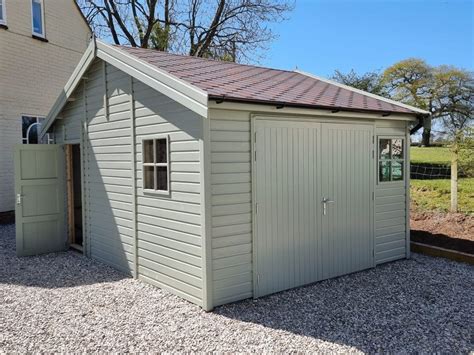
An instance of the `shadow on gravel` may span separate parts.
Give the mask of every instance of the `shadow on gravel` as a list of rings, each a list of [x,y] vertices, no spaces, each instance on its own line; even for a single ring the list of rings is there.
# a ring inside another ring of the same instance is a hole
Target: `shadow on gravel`
[[[379,266],[377,268],[320,282],[313,285],[283,292],[255,300],[248,300],[216,308],[215,313],[230,318],[292,333],[315,338],[338,344],[352,346],[363,352],[426,352],[468,352],[473,350],[472,332],[474,328],[474,317],[472,305],[472,296],[474,292],[474,269],[470,265],[414,254],[413,259],[394,262]]]
[[[17,257],[15,249],[15,224],[9,224],[0,226],[0,283],[21,285],[33,287],[50,288],[72,287],[76,286],[116,281],[129,277],[121,273],[110,267],[85,257],[78,252],[70,251],[30,257]]]

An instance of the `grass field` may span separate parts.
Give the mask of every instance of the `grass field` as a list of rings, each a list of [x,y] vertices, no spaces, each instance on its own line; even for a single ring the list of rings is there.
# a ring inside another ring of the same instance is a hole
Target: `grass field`
[[[441,180],[411,180],[411,193],[412,207],[418,211],[436,211],[445,212],[449,211],[450,205],[450,179],[443,179]],[[466,178],[458,180],[458,199],[459,211],[465,213],[474,214],[474,178]]]
[[[446,164],[450,164],[451,158],[451,154],[449,148],[433,147],[410,147],[410,159],[411,163],[425,163]]]

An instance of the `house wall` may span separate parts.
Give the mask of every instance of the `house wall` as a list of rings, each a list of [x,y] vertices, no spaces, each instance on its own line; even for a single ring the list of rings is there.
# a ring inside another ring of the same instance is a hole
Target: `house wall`
[[[44,42],[32,38],[31,13],[31,0],[5,0],[8,30],[0,27],[0,212],[14,209],[13,172],[13,145],[22,142],[21,121],[21,115],[38,116],[45,117],[50,108],[80,59],[87,46],[91,34],[89,29],[72,0],[45,0],[45,31],[48,42]]]
[[[86,74],[85,91],[80,85],[71,96],[76,100],[68,103],[52,127],[57,143],[75,143],[78,138],[81,143],[84,165],[84,202],[87,254],[147,282],[166,289],[202,306],[203,290],[203,274],[201,212],[201,164],[202,118],[170,99],[108,64],[104,66],[102,61],[96,60]],[[170,142],[170,172],[171,194],[166,196],[144,192],[142,188],[142,138],[153,138],[164,134],[168,135]],[[87,116],[87,131],[79,124]],[[107,96],[103,97],[107,87]]]
[[[252,252],[251,143],[250,113],[246,111],[211,109],[209,114],[210,120],[211,160],[211,208],[212,272],[214,306],[250,297],[253,295],[252,276]],[[406,216],[405,205],[406,201],[405,182],[401,182],[389,187],[377,184],[375,191],[375,227],[376,231],[375,248],[375,260],[377,264],[406,257]],[[396,134],[406,136],[406,123],[402,121],[392,122],[384,120],[375,120],[375,135]]]

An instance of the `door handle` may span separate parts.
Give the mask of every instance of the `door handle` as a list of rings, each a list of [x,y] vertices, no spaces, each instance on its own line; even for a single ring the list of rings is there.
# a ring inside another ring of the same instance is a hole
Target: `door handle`
[[[323,198],[322,202],[323,204],[323,215],[327,215],[327,204],[330,203],[335,203],[335,201],[333,200],[328,199],[330,198]]]
[[[22,201],[22,198],[25,196],[21,194],[17,194],[16,199],[16,201],[17,205],[21,205]]]

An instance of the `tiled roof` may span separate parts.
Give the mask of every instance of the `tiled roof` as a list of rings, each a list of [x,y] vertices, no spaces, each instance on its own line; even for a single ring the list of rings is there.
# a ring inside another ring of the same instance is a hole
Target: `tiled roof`
[[[223,98],[224,100],[254,103],[272,103],[293,106],[360,111],[368,111],[388,113],[418,113],[410,108],[385,101],[367,94],[342,87],[336,84],[297,72],[260,67],[174,54],[154,50],[121,46],[116,46],[127,53],[176,77],[206,92],[211,100]]]

